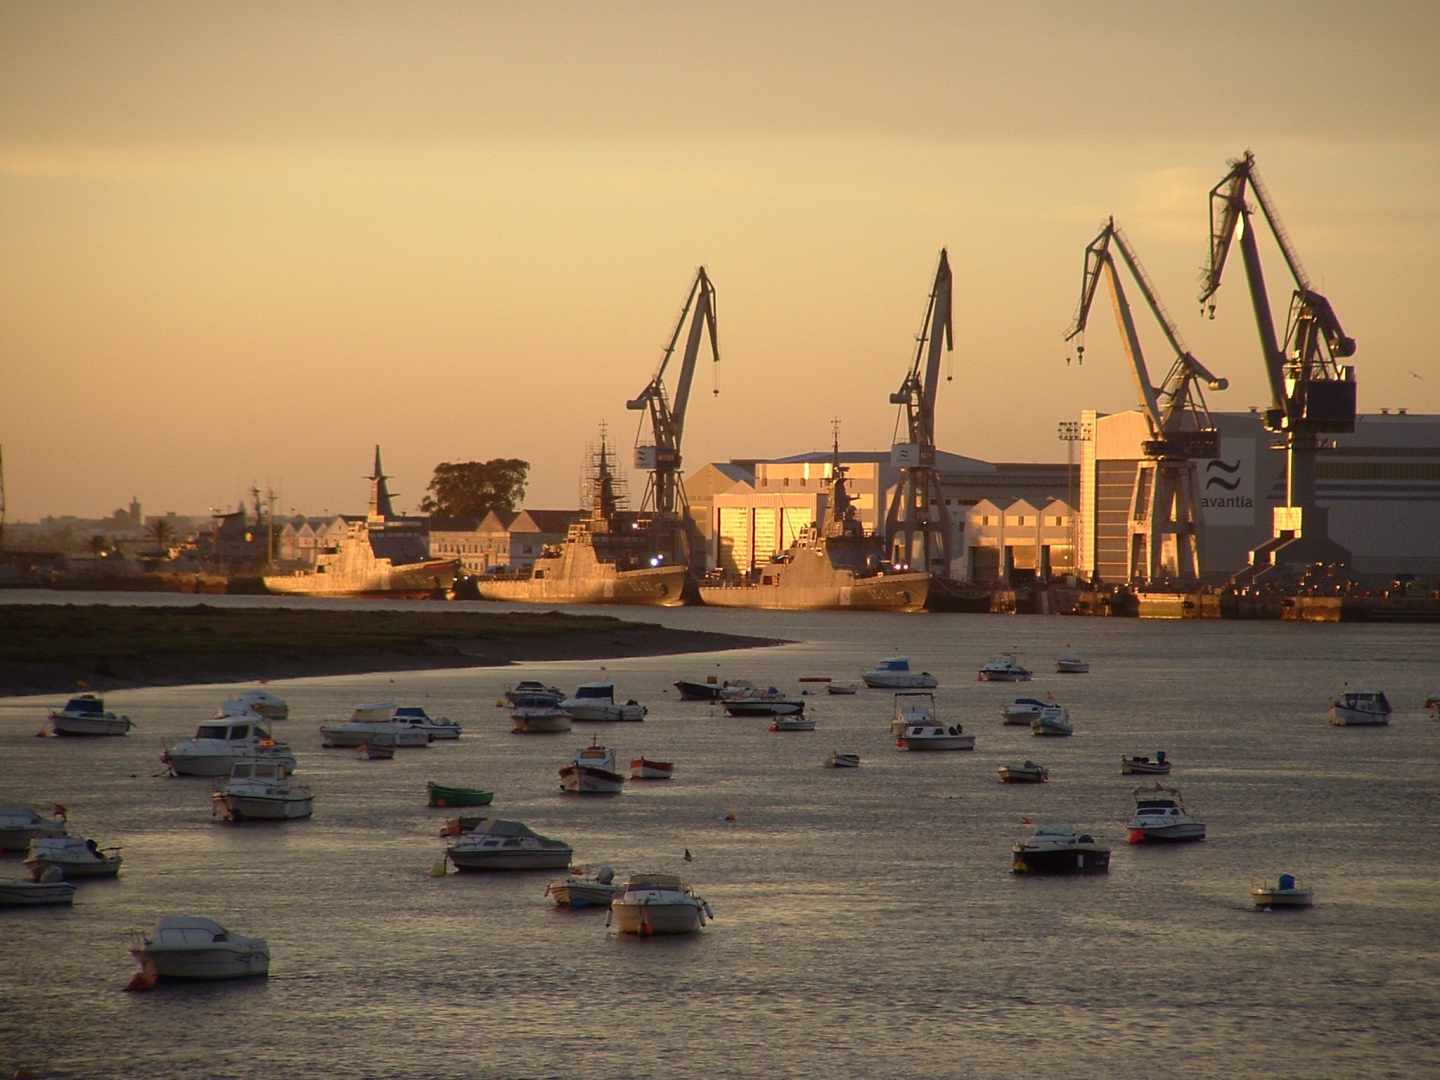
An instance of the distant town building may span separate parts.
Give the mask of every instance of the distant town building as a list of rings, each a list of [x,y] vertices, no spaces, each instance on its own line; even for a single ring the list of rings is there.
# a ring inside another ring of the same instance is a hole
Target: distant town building
[[[479,574],[502,572],[528,573],[544,547],[562,542],[570,524],[579,519],[579,511],[563,510],[523,509],[517,512],[493,511],[478,521],[472,518],[435,517],[430,520],[429,553],[431,558],[460,558],[464,573]]]

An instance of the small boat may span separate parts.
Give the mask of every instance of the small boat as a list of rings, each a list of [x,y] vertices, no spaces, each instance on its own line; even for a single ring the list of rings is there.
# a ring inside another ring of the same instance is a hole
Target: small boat
[[[147,976],[180,979],[224,979],[267,975],[270,958],[268,946],[263,939],[233,934],[210,918],[191,916],[166,916],[161,918],[154,936],[142,936],[131,952]]]
[[[581,684],[574,695],[561,701],[559,705],[574,721],[598,721],[603,722],[626,721],[642,721],[647,713],[647,708],[632,699],[622,704],[615,701],[613,683],[598,681]]]
[[[474,789],[441,785],[427,781],[428,805],[432,807],[471,806],[488,806],[492,801],[495,793],[481,789]]]
[[[653,760],[643,756],[630,760],[630,779],[672,779],[674,767],[673,763]]]
[[[833,751],[824,763],[826,767],[841,768],[856,768],[860,766],[861,761],[859,753],[849,753],[837,751]]]
[[[512,733],[533,734],[546,734],[568,732],[572,726],[571,715],[559,707],[558,700],[543,694],[531,696],[517,695],[511,709]]]
[[[506,690],[504,696],[506,701],[512,705],[520,705],[522,698],[532,702],[541,699],[549,699],[549,704],[557,704],[566,697],[562,690],[533,680],[522,680],[513,687]]]
[[[1073,734],[1073,728],[1066,707],[1058,705],[1047,705],[1031,723],[1032,736],[1069,736]]]
[[[458,740],[463,733],[463,726],[447,717],[433,717],[421,706],[400,706],[395,708],[390,718],[395,723],[404,727],[423,732],[427,737],[427,741],[442,740]]]
[[[56,735],[69,736],[125,736],[134,725],[128,717],[105,711],[101,698],[91,693],[85,693],[70,699],[62,709],[52,711],[49,715],[50,726]]]
[[[734,696],[755,690],[754,684],[746,680],[736,680],[717,683],[712,675],[703,683],[682,680],[674,683],[683,700],[696,701],[719,701],[728,696]]]
[[[0,806],[0,851],[26,851],[33,839],[47,837],[61,837],[66,835],[65,808],[56,803],[51,818],[43,817],[29,806]]]
[[[49,868],[56,867],[65,879],[115,877],[119,872],[123,859],[117,852],[117,848],[101,849],[93,839],[82,839],[78,837],[50,837],[33,839],[24,860],[33,881],[42,881]]]
[[[1133,755],[1121,758],[1121,775],[1168,775],[1171,769],[1171,763],[1168,759],[1165,751],[1157,751],[1153,760],[1149,756]]]
[[[1277,882],[1253,884],[1249,891],[1252,902],[1256,908],[1301,908],[1313,906],[1313,890],[1301,887],[1293,875],[1287,873],[1279,875]]]
[[[243,715],[247,712],[252,712],[267,720],[274,721],[287,719],[289,712],[287,703],[271,692],[261,689],[256,689],[227,700],[222,704],[222,712],[226,715]]]
[[[1017,874],[1079,874],[1107,872],[1111,852],[1097,842],[1089,834],[1079,833],[1072,824],[1034,824],[1028,835],[1012,845],[1012,871]]]
[[[749,693],[735,697],[722,699],[722,703],[727,713],[733,716],[782,716],[803,713],[805,703],[802,698],[787,696],[773,686],[765,690],[754,690]]]
[[[460,871],[565,869],[570,865],[574,850],[566,843],[537,834],[521,822],[494,818],[483,818],[446,848],[446,857]]]
[[[911,670],[908,657],[890,657],[882,660],[872,669],[863,673],[862,678],[866,687],[897,690],[912,689],[935,689],[938,685],[938,681],[932,674],[925,672],[916,673]]]
[[[586,867],[571,867],[569,875],[565,879],[547,884],[545,895],[554,899],[555,906],[577,909],[593,907],[609,907],[613,899],[621,890],[622,886],[614,883],[614,870],[606,864],[591,870]]]
[[[693,933],[702,928],[707,918],[715,917],[707,902],[694,894],[690,886],[675,875],[651,873],[633,875],[625,882],[620,893],[611,901],[611,918],[618,932],[643,936]]]
[[[1389,724],[1392,710],[1384,692],[1372,690],[1346,691],[1333,698],[1329,712],[1330,724],[1336,726],[1380,726]]]
[[[225,819],[230,821],[253,820],[295,820],[311,817],[313,810],[313,795],[309,787],[291,779],[284,767],[275,762],[246,761],[233,764],[227,784],[213,796],[213,805],[220,809]]]
[[[1010,653],[990,660],[980,668],[977,675],[978,681],[999,682],[1009,682],[1030,681],[1032,674],[1029,670],[1020,665]]]
[[[1063,654],[1056,659],[1056,672],[1073,674],[1078,673],[1089,673],[1090,668],[1089,662],[1074,654]]]
[[[1039,764],[1027,759],[1021,764],[1012,764],[1000,766],[997,771],[1002,783],[1041,783],[1048,782],[1049,778],[1048,769]]]
[[[827,686],[827,693],[834,695],[853,695],[858,693],[859,685],[853,682],[836,682],[832,681]]]
[[[1005,725],[1028,726],[1038,718],[1046,707],[1054,702],[1041,701],[1035,698],[1024,697],[1016,699],[1001,709]]]
[[[161,759],[174,774],[207,777],[227,777],[235,763],[246,761],[267,761],[279,763],[290,773],[296,768],[296,759],[286,743],[275,741],[258,716],[250,712],[243,716],[221,717],[199,725],[194,737],[177,742],[163,753]]]
[[[1134,814],[1128,823],[1128,839],[1131,844],[1201,840],[1206,837],[1206,827],[1187,813],[1177,788],[1161,786],[1158,782],[1150,787],[1137,787],[1133,791],[1136,806]]]
[[[378,735],[393,738],[393,746],[401,748],[421,748],[429,745],[431,737],[424,728],[396,721],[393,717],[396,707],[388,703],[356,705],[348,721],[335,723],[327,722],[320,725],[322,747],[331,748],[357,747],[371,743]]]
[[[51,869],[44,872],[39,881],[16,879],[0,879],[0,907],[9,907],[72,904],[76,890],[75,886],[63,880],[63,875],[60,871]]]
[[[906,728],[896,741],[897,748],[911,751],[974,750],[976,737],[972,734],[965,734],[961,725],[944,726],[937,723],[914,724]]]
[[[771,732],[809,731],[814,731],[817,723],[813,717],[807,717],[802,713],[776,716],[768,727]]]
[[[935,724],[935,703],[933,693],[922,691],[897,692],[893,697],[893,711],[889,729],[891,735],[898,738],[910,727]]]
[[[393,760],[396,748],[396,739],[393,733],[378,733],[369,737],[367,741],[358,747],[361,756],[368,760]]]
[[[626,777],[618,773],[616,766],[616,751],[593,740],[591,745],[579,749],[571,763],[559,769],[562,790],[573,793],[614,794],[622,792]]]

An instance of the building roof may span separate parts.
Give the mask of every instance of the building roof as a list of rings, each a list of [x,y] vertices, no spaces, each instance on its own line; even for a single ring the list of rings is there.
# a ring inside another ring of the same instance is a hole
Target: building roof
[[[523,509],[510,526],[511,532],[533,532],[549,534],[564,534],[572,523],[581,517],[579,510],[537,510]]]
[[[470,532],[477,531],[483,519],[473,516],[462,516],[432,515],[430,519],[430,532]]]

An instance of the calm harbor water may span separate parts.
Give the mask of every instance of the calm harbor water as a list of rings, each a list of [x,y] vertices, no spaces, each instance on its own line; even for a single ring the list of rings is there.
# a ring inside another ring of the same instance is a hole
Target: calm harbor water
[[[300,776],[317,794],[311,821],[227,827],[211,819],[208,781],[161,776],[161,745],[190,734],[234,687],[194,686],[109,694],[106,703],[138,723],[128,739],[33,739],[56,696],[0,699],[0,803],[66,804],[73,832],[125,848],[119,880],[81,884],[73,909],[0,910],[0,1068],[64,1077],[860,1076],[892,1077],[1413,1076],[1433,1074],[1440,1057],[1440,855],[1437,827],[1439,725],[1420,706],[1440,685],[1440,628],[1153,622],[1031,617],[784,614],[683,610],[612,613],[682,626],[791,638],[799,644],[771,649],[603,662],[619,693],[651,706],[643,724],[577,725],[569,735],[513,736],[497,696],[522,676],[570,686],[601,673],[596,661],[272,682],[292,714],[274,728],[300,756]],[[425,808],[425,780],[495,789],[494,811],[573,844],[578,862],[681,872],[712,905],[717,920],[692,939],[636,940],[607,933],[605,912],[560,912],[542,894],[551,873],[431,876],[445,811]],[[817,732],[770,734],[766,723],[677,699],[675,678],[743,677],[797,691],[801,675],[854,679],[877,659],[898,653],[938,676],[941,715],[979,736],[975,753],[905,754],[889,738],[890,695],[812,696]],[[205,914],[271,943],[271,978],[128,994],[130,935],[168,913]],[[417,703],[465,724],[465,737],[375,763],[320,746],[319,721],[345,717],[356,703]],[[1123,826],[1139,779],[1119,775],[1120,755],[1163,749],[1176,765],[1170,779],[1210,832],[1206,842],[1169,848],[1129,847]],[[1086,879],[1020,879],[1009,874],[1009,850],[1024,817],[1075,822],[1113,846],[1110,874]],[[598,799],[561,795],[556,771],[593,735],[631,755],[675,760],[676,778]],[[1386,690],[1398,711],[1388,729],[1335,729],[1326,724],[1327,697],[1344,683]],[[1071,708],[1075,737],[1043,740],[1000,722],[1004,701],[1052,693]],[[1318,906],[1299,913],[1255,913],[1245,893],[1251,881],[1288,870],[1314,886]],[[1030,685],[979,684],[974,672],[992,654],[1013,649],[1038,675]],[[1046,786],[1000,785],[995,767],[1031,756],[1052,769]],[[1066,645],[1092,660],[1091,675],[1050,674]],[[832,748],[861,753],[860,770],[821,768]],[[180,597],[68,597],[69,602],[177,603]],[[206,603],[264,605],[274,600],[203,597]],[[0,875],[23,873],[14,855],[0,859]]]

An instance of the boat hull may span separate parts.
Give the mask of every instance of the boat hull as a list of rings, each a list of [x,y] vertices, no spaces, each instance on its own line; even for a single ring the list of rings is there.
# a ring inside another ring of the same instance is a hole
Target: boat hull
[[[302,572],[290,575],[264,576],[262,580],[267,592],[284,595],[403,597],[424,598],[446,591],[459,573],[461,566],[459,559],[438,559],[395,565],[387,559],[363,558],[369,554],[367,539],[365,549],[354,565],[342,562],[326,573]],[[354,547],[355,542],[348,539],[342,546],[342,554]]]
[[[126,717],[76,717],[57,713],[51,715],[51,725],[55,734],[62,736],[92,737],[115,736],[126,736],[133,725]]]
[[[901,690],[919,690],[934,689],[938,687],[938,680],[930,675],[922,673],[888,673],[866,672],[862,676],[865,686],[874,689]]]
[[[544,569],[544,578],[471,578],[479,599],[520,603],[607,604],[650,606],[678,606],[682,604],[687,572],[684,567],[661,567],[619,571],[609,564],[599,562],[591,554],[585,565],[550,567]]]
[[[630,764],[630,779],[667,780],[673,777],[673,764],[664,762],[654,762],[641,758],[632,760]]]
[[[645,706],[612,704],[598,705],[561,705],[564,710],[575,722],[636,722],[644,720],[646,713]]]
[[[1171,768],[1169,761],[1163,763],[1146,760],[1139,760],[1132,758],[1122,758],[1121,775],[1167,775]]]
[[[211,778],[229,776],[233,765],[249,761],[278,762],[289,772],[296,768],[296,759],[290,754],[231,753],[171,754],[166,759],[172,771],[178,775]]]
[[[804,703],[788,700],[741,700],[724,701],[724,709],[732,716],[786,716],[800,714],[804,709]]]
[[[1024,849],[1017,845],[1012,850],[1012,870],[1018,874],[1054,875],[1099,873],[1108,872],[1110,852],[1104,849],[1070,848],[1047,851],[1033,851]]]
[[[56,821],[33,826],[0,829],[0,852],[11,851],[27,851],[32,839],[64,836],[66,832],[64,822]]]
[[[1031,673],[1001,672],[989,672],[982,670],[978,674],[978,681],[1004,683],[1031,681]]]
[[[902,735],[897,738],[897,748],[909,751],[974,751],[976,739],[975,735],[913,736]]]
[[[801,715],[777,717],[770,725],[769,730],[773,732],[814,731],[816,726],[815,720]]]
[[[516,851],[493,850],[470,852],[447,849],[447,856],[458,871],[467,872],[544,870],[565,869],[569,867],[573,852],[570,848],[553,850]]]
[[[618,891],[618,887],[576,882],[563,882],[550,885],[547,890],[557,906],[579,909],[594,907],[610,907],[613,899]]]
[[[43,905],[72,904],[76,890],[75,886],[66,882],[33,882],[17,880],[0,882],[0,907],[38,906]]]
[[[682,680],[673,684],[679,692],[682,700],[691,701],[715,701],[720,700],[723,687],[718,684],[711,684],[695,683]]]
[[[708,606],[786,610],[868,610],[902,612],[924,611],[930,584],[929,574],[911,573],[856,578],[852,572],[839,569],[820,575],[818,580],[788,584],[789,570],[779,572],[780,584],[703,585],[698,589],[702,602]]]
[[[579,794],[617,794],[624,790],[625,777],[612,771],[586,766],[569,765],[559,770],[562,791]]]
[[[234,948],[212,947],[181,949],[171,949],[151,947],[132,950],[132,954],[144,970],[153,972],[160,977],[169,979],[218,980],[263,976],[268,975],[269,959],[268,949],[238,945]]]
[[[46,871],[52,867],[58,868],[66,881],[87,878],[108,878],[117,876],[123,860],[117,855],[98,860],[74,861],[27,857],[25,864],[34,882],[40,882]]]
[[[552,734],[571,731],[571,718],[566,714],[561,712],[556,715],[512,715],[512,733],[531,734]]]
[[[1313,895],[1310,890],[1293,889],[1289,890],[1254,888],[1249,891],[1253,904],[1258,908],[1301,908],[1313,906]]]
[[[858,754],[850,753],[835,752],[824,762],[827,766],[835,768],[856,768],[860,766],[860,758]]]
[[[1029,768],[1013,766],[1002,766],[997,769],[1000,780],[1005,783],[1042,783],[1048,781],[1048,772],[1042,768]]]
[[[223,794],[219,798],[231,820],[297,820],[311,817],[313,813],[313,796],[291,797]]]
[[[1329,721],[1332,726],[1351,727],[1387,726],[1390,722],[1390,714],[1353,709],[1338,705],[1333,705],[1330,711]]]
[[[494,796],[493,792],[474,789],[458,789],[429,783],[427,787],[429,805],[433,807],[472,806],[483,806],[490,805]]]
[[[1204,824],[1194,822],[1162,826],[1142,826],[1133,824],[1129,826],[1129,842],[1133,844],[1150,843],[1171,843],[1204,840],[1207,833]]]
[[[378,741],[401,748],[419,748],[428,746],[432,737],[422,729],[397,725],[390,727],[378,725],[363,727],[346,724],[333,725],[321,724],[321,747],[330,748],[353,748],[371,744]]]
[[[635,904],[615,902],[611,906],[614,927],[621,933],[644,936],[688,934],[698,932],[702,925],[702,910],[696,902]]]

